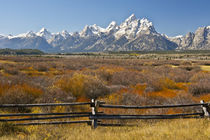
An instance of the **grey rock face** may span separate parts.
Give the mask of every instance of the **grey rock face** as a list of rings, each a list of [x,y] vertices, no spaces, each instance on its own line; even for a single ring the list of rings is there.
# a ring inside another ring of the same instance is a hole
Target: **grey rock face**
[[[192,33],[190,32],[185,35],[186,36],[174,38],[168,38],[173,42],[174,42],[178,45],[177,49],[184,50],[209,50],[210,48],[210,26],[206,27],[200,27],[194,32],[196,33]]]
[[[42,51],[49,52],[53,52],[53,49],[52,48],[44,38],[37,36],[33,37],[24,37],[26,38],[19,37],[10,39],[6,38],[1,38],[0,41],[0,48],[4,48],[17,49],[38,49]]]
[[[154,27],[152,23],[147,18],[137,19],[133,13],[132,15],[119,25],[114,21],[113,21],[105,28],[95,25],[86,26],[81,32],[76,32],[71,34],[65,30],[62,32],[54,34],[43,28],[37,33],[29,32],[25,34],[21,34],[16,36],[9,35],[9,36],[0,35],[0,48],[6,48],[19,49],[21,48],[39,49],[45,52],[88,52],[111,51],[144,51],[167,50],[203,50],[210,49],[210,26],[206,27],[201,27],[197,29],[195,33],[190,32],[184,36],[172,37],[168,37],[157,32]]]
[[[170,41],[166,38],[164,37],[159,34],[142,34],[140,35],[135,39],[130,42],[123,47],[126,49],[127,49],[127,51],[135,50],[136,51],[141,50],[145,51],[149,51],[166,50],[173,50],[177,48],[179,46],[175,43]]]

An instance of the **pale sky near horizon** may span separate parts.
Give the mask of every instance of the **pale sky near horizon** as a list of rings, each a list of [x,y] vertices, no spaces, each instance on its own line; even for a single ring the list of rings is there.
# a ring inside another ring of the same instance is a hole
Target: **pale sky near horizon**
[[[154,25],[156,30],[161,33],[166,34],[169,36],[183,35],[190,31],[194,32],[198,27],[210,25],[210,0],[0,0],[0,34],[6,34],[4,35],[12,34],[14,35],[26,32],[31,30],[37,32],[43,27],[47,28],[50,32],[59,32],[63,30],[66,30],[70,32],[81,31],[85,25],[89,25],[96,24],[102,27],[107,27],[111,21],[115,21],[119,24],[122,22],[133,13],[135,14],[137,18],[141,18],[145,17],[152,21]]]

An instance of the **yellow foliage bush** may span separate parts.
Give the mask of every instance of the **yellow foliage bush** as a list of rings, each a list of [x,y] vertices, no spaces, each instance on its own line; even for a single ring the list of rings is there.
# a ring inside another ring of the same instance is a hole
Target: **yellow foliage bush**
[[[59,80],[58,79],[57,86],[60,87],[63,91],[68,92],[69,92],[77,98],[77,100],[85,97],[86,98],[96,98],[99,96],[103,96],[107,92],[108,94],[108,89],[104,83],[104,82],[100,80],[95,76],[89,75],[85,75],[81,73],[74,73],[70,78],[66,77],[62,78]]]
[[[2,103],[32,103],[39,97],[43,94],[43,93],[42,89],[30,86],[31,85],[25,84],[20,84],[15,85],[6,85],[3,87],[4,89],[3,91],[1,86],[0,90],[1,88],[0,101]]]
[[[138,95],[142,95],[143,94],[145,89],[146,89],[146,85],[138,84],[134,86],[131,86],[132,90],[131,93],[138,94]]]
[[[0,96],[7,93],[9,90],[20,90],[28,94],[30,94],[37,97],[41,95],[43,92],[41,89],[34,87],[31,86],[26,84],[17,85],[1,84],[0,82]]]
[[[59,87],[64,91],[67,92],[71,92],[74,96],[78,98],[78,97],[82,96],[83,93],[84,95],[84,82],[87,77],[87,75],[84,75],[80,73],[75,73],[72,77],[68,78],[70,77],[64,77],[59,80],[57,80],[59,81],[55,84]]]
[[[34,97],[38,97],[43,94],[43,91],[41,89],[34,87],[31,86],[26,84],[21,84],[23,85],[16,85],[11,88],[23,90],[25,93],[33,95]]]
[[[9,84],[4,84],[0,83],[0,96],[10,88]]]
[[[177,95],[175,91],[174,90],[165,88],[166,89],[164,89],[160,91],[151,92],[147,94],[148,96],[159,97],[168,98],[172,98],[176,96]]]
[[[95,72],[98,73],[99,76],[106,81],[110,81],[112,77],[115,72],[119,72],[124,70],[124,68],[120,67],[113,66],[113,67],[112,67],[105,66],[101,67]]]
[[[162,88],[175,89],[179,89],[179,88],[176,83],[172,80],[168,78],[163,78],[165,79],[162,79],[159,81],[160,85]]]

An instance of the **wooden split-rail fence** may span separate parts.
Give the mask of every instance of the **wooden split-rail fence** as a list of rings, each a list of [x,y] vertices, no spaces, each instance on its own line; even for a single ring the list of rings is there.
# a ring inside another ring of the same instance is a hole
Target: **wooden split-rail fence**
[[[102,120],[115,120],[126,119],[124,120],[131,119],[176,119],[183,118],[181,119],[194,118],[209,118],[210,116],[210,103],[206,103],[202,100],[200,103],[194,104],[186,104],[168,105],[164,105],[142,106],[119,105],[110,105],[103,102],[92,99],[91,102],[87,102],[65,103],[54,103],[32,104],[0,104],[0,108],[29,108],[33,107],[66,106],[86,106],[88,105],[91,109],[91,111],[87,112],[76,112],[54,113],[22,113],[0,114],[0,122],[14,122],[11,124],[24,126],[27,125],[43,125],[68,124],[85,123],[92,126],[93,129],[97,128],[97,126],[125,126],[122,124],[111,124],[101,123]],[[101,108],[118,109],[152,109],[175,108],[185,108],[188,107],[199,107],[201,111],[198,113],[199,112],[191,113],[174,114],[156,115],[143,115],[115,114],[107,114],[98,111],[100,107]],[[68,120],[73,118],[87,118],[89,119],[79,120],[74,120],[70,121]],[[63,119],[61,120],[68,119],[65,121],[51,121],[58,119]],[[51,120],[46,122],[42,122],[41,120]]]

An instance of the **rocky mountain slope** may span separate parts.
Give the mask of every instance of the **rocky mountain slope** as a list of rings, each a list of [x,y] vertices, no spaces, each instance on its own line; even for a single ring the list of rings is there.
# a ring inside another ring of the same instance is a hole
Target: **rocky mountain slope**
[[[137,19],[133,13],[132,15],[119,25],[114,21],[113,21],[105,28],[95,25],[86,25],[81,32],[70,33],[64,30],[64,31],[57,33],[50,33],[47,29],[43,28],[37,33],[31,31],[27,33],[15,36],[9,35],[8,36],[0,35],[0,48],[23,49],[38,49],[47,52],[87,52],[110,51],[144,51],[167,50],[173,50],[177,49],[186,50],[190,49],[191,50],[197,49],[199,50],[210,49],[210,26],[206,27],[202,27],[198,29],[195,33],[189,33],[184,36],[172,37],[168,37],[157,32],[152,24],[149,20],[145,18],[141,19]]]
[[[176,37],[168,38],[170,41],[174,42],[179,46],[175,49],[186,50],[210,50],[210,26],[206,26],[208,27],[200,27],[194,32],[196,33],[190,32],[188,33],[184,36],[180,36]]]

